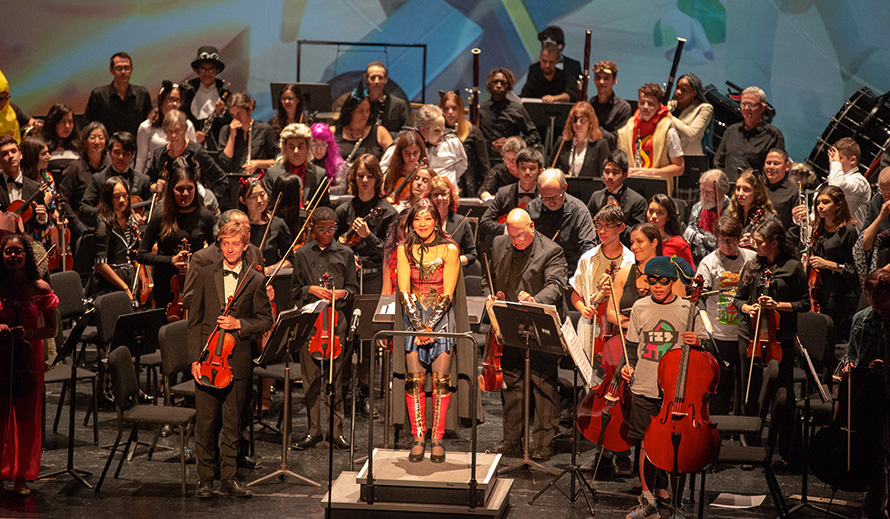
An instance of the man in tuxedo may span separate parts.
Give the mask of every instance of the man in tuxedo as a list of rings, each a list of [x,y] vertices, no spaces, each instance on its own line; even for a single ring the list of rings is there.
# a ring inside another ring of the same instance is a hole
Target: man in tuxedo
[[[193,375],[196,381],[196,405],[197,413],[195,439],[196,443],[198,486],[196,497],[203,499],[213,497],[213,480],[218,469],[222,492],[237,497],[250,497],[253,493],[236,479],[238,443],[241,432],[241,418],[251,374],[252,345],[257,336],[272,327],[271,305],[264,286],[264,276],[249,267],[243,256],[249,244],[250,226],[240,222],[230,221],[220,228],[219,241],[224,260],[198,269],[189,308],[188,343]],[[217,327],[235,336],[236,344],[228,361],[232,369],[232,381],[223,388],[215,387],[207,377],[202,376],[201,363],[212,351],[203,351],[208,338]],[[234,303],[228,315],[222,315],[222,310],[231,296]]]
[[[492,249],[492,270],[496,291],[502,292],[508,301],[531,302],[556,305],[561,317],[564,313],[564,290],[567,278],[567,263],[561,247],[535,230],[535,224],[523,209],[514,209],[508,214],[506,222],[508,235],[502,235],[495,238]],[[533,459],[548,460],[552,454],[552,442],[559,423],[559,397],[557,387],[557,370],[560,358],[556,355],[540,353],[532,350],[530,354],[531,367],[530,378],[534,400],[534,426],[532,436],[534,443]],[[521,456],[521,437],[529,432],[522,430],[522,403],[525,354],[520,348],[504,347],[502,361],[503,377],[506,388],[503,392],[503,440],[494,451],[512,456]]]
[[[0,208],[5,209],[15,200],[28,200],[37,193],[39,186],[35,181],[24,176],[21,170],[21,163],[22,155],[19,145],[11,134],[0,137],[0,171],[2,171],[2,182],[0,182]],[[34,216],[25,225],[25,231],[29,233],[36,228],[41,228],[48,223],[48,215],[43,197],[38,197],[33,203]]]

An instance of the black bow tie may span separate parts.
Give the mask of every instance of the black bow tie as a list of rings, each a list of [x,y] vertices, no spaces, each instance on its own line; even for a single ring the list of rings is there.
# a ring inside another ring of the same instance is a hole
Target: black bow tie
[[[236,278],[237,280],[239,273],[237,272],[232,270],[224,269],[223,273],[224,277],[230,275]]]
[[[13,184],[15,185],[17,189],[21,190],[23,186],[23,184],[24,183],[15,181],[13,178],[7,176],[6,179],[7,184]]]

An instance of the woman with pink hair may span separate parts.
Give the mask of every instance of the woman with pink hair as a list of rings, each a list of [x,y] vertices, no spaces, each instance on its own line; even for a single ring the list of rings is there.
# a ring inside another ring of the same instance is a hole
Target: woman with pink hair
[[[342,194],[346,192],[346,170],[343,159],[340,154],[338,146],[329,126],[324,123],[316,123],[311,126],[312,139],[311,150],[314,164],[325,169],[326,173],[332,184],[330,190],[331,194]]]

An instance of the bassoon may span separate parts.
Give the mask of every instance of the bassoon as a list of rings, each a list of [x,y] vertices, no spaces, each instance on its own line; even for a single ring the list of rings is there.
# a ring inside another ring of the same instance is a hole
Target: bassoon
[[[678,36],[678,41],[668,81],[665,90],[664,96],[662,100],[662,104],[667,104],[670,98],[672,89],[674,84],[677,70],[682,54],[683,48],[687,40]]]
[[[580,81],[580,88],[578,101],[585,101],[588,99],[588,95],[590,62],[591,40],[591,30],[585,30],[585,41],[584,52],[583,69]]]
[[[471,94],[471,101],[469,111],[470,122],[475,126],[479,126],[479,60],[481,51],[478,47],[471,50],[473,57],[473,86]]]

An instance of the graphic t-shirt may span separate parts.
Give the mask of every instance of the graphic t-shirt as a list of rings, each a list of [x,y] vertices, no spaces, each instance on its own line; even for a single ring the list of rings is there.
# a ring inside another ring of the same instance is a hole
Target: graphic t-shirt
[[[705,299],[707,312],[713,326],[715,339],[727,341],[736,341],[738,334],[738,325],[741,315],[733,304],[733,297],[739,282],[739,274],[744,264],[756,256],[755,252],[747,249],[739,248],[739,255],[732,259],[725,256],[718,250],[707,255],[699,265],[697,273],[703,276],[703,291],[721,290],[721,293],[712,295]]]
[[[676,296],[671,303],[658,303],[650,296],[636,301],[632,308],[627,336],[627,341],[637,343],[637,359],[634,369],[634,374],[630,388],[632,393],[650,398],[660,398],[657,376],[658,365],[663,356],[672,349],[682,347],[681,333],[685,332],[689,311],[689,301]],[[706,340],[707,332],[700,317],[696,314],[694,322],[694,330],[700,339]]]

